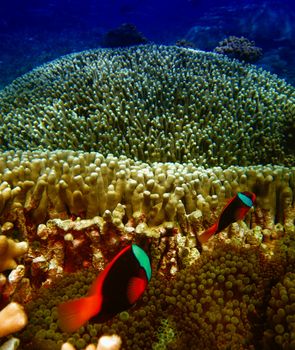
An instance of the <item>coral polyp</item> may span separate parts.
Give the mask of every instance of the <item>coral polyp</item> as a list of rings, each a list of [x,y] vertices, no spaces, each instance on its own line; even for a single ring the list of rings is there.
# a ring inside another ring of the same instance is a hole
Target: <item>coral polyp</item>
[[[0,128],[0,150],[12,150],[43,149],[48,150],[65,149],[102,152],[148,162],[189,162],[205,166],[218,166],[266,164],[294,165],[294,151],[288,146],[292,140],[295,95],[293,87],[265,71],[227,59],[221,55],[186,48],[144,45],[125,49],[97,49],[69,55],[42,66],[18,79],[0,93]]]
[[[221,241],[215,244],[214,251],[207,251],[196,261],[183,269],[174,277],[168,277],[160,273],[154,275],[147,290],[140,301],[131,309],[123,312],[110,321],[100,324],[91,321],[72,334],[62,333],[58,326],[56,306],[63,301],[84,295],[95,275],[95,271],[87,270],[65,275],[54,283],[51,288],[42,288],[37,298],[28,304],[27,308],[31,323],[19,336],[24,345],[24,349],[46,349],[48,344],[56,342],[56,348],[66,341],[71,343],[78,349],[83,349],[89,341],[95,343],[102,334],[118,334],[122,340],[122,349],[159,349],[160,345],[168,349],[184,349],[188,346],[192,349],[220,349],[237,348],[242,345],[244,350],[259,348],[269,332],[263,323],[266,316],[270,319],[271,313],[278,312],[277,322],[288,322],[290,333],[292,321],[292,272],[287,273],[283,262],[294,247],[295,242],[289,243],[277,250],[275,258],[266,255],[263,248],[250,246],[244,247],[233,244],[225,244]],[[279,303],[274,302],[281,284],[272,287],[286,272],[281,298],[289,298],[284,312],[279,307]],[[278,311],[273,311],[264,304],[271,294],[270,305],[277,305]],[[288,261],[288,269],[294,269],[295,265]],[[273,330],[279,332],[281,328],[276,323]],[[291,333],[289,338],[284,341],[291,346]]]
[[[146,46],[115,50],[95,50],[68,56],[41,67],[17,80],[0,93],[0,226],[0,277],[1,309],[13,302],[23,305],[28,318],[28,325],[17,334],[22,350],[70,348],[84,349],[104,335],[118,335],[122,342],[121,349],[237,349],[241,350],[268,349],[270,344],[276,344],[276,349],[292,349],[294,345],[293,329],[295,246],[295,174],[291,127],[294,117],[294,88],[269,73],[217,55],[184,48]],[[70,299],[86,295],[91,283],[122,248],[131,243],[143,248],[151,258],[152,278],[147,289],[134,306],[104,323],[98,323],[93,319],[73,333],[62,332],[59,326],[57,308],[59,304]],[[244,191],[254,193],[257,200],[241,221],[237,219],[202,245],[199,236],[216,222],[230,198]]]

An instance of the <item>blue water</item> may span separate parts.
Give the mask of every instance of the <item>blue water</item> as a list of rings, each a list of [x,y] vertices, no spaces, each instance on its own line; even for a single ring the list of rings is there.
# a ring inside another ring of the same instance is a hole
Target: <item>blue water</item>
[[[186,0],[163,1],[159,0],[58,0],[47,1],[43,0],[16,0],[6,1],[2,0],[0,4],[0,89],[20,75],[40,64],[68,53],[101,46],[105,33],[125,23],[132,23],[151,42],[171,45],[180,39],[185,39],[191,42],[198,48],[209,51],[214,49],[219,41],[230,35],[243,36],[255,41],[256,45],[263,49],[264,53],[262,58],[257,64],[275,73],[295,85],[295,35],[295,6],[292,1],[279,1],[270,0],[266,1]]]

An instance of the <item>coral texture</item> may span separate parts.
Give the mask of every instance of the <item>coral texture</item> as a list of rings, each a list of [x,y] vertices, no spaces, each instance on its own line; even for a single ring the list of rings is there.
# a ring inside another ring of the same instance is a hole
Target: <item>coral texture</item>
[[[123,157],[117,158],[112,155],[105,157],[100,154],[59,150],[52,152],[4,152],[1,157],[2,177],[10,197],[3,205],[1,219],[5,227],[18,226],[18,235],[29,242],[28,254],[23,257],[24,273],[15,283],[13,300],[31,300],[27,307],[30,323],[19,336],[23,347],[30,349],[59,349],[66,340],[80,350],[90,343],[96,344],[102,334],[118,334],[122,339],[123,349],[157,349],[165,343],[168,349],[182,349],[186,343],[193,345],[198,340],[196,348],[213,347],[220,349],[243,342],[245,350],[262,343],[263,329],[254,326],[262,323],[262,318],[266,313],[265,299],[269,297],[272,286],[279,281],[281,274],[295,268],[294,249],[294,168],[275,166],[232,167],[225,169],[218,167],[206,169],[189,164],[157,163],[150,165]],[[56,305],[64,300],[84,295],[94,277],[122,247],[131,242],[146,246],[151,256],[154,277],[144,297],[131,310],[122,313],[106,324],[95,324],[91,322],[72,335],[60,332],[57,320]],[[197,235],[212,224],[218,217],[227,200],[236,192],[249,190],[258,194],[256,207],[242,223],[235,223],[204,246],[200,257]]]
[[[219,45],[213,50],[217,53],[224,54],[232,58],[236,58],[243,61],[253,63],[260,59],[262,56],[262,48],[256,47],[254,42],[247,39],[248,38],[242,37],[230,36],[219,42]]]
[[[125,224],[130,219],[144,220],[149,226],[156,226],[166,222],[177,221],[182,225],[187,225],[187,220],[213,221],[217,216],[211,217],[210,211],[223,207],[227,200],[238,191],[248,190],[256,193],[258,206],[257,214],[262,216],[262,220],[266,220],[265,215],[269,215],[271,228],[275,221],[292,226],[292,205],[294,193],[294,168],[279,166],[266,166],[232,167],[225,169],[218,167],[206,169],[189,164],[155,163],[151,165],[122,157],[118,158],[111,155],[105,157],[100,153],[90,152],[58,151],[50,152],[15,152],[11,151],[1,153],[0,160],[2,169],[1,216],[1,223],[10,222],[22,229],[25,235],[29,235],[26,223],[28,219],[34,224],[45,223],[49,219],[78,217],[91,219],[95,216],[106,216],[120,224]],[[39,233],[42,235],[42,225]]]
[[[0,235],[0,272],[7,270],[13,269],[17,267],[17,263],[15,259],[16,258],[23,255],[23,254],[27,252],[28,248],[28,246],[27,242],[16,242],[13,240],[8,238],[4,235]]]
[[[2,153],[3,178],[5,190],[11,194],[3,205],[1,216],[2,223],[9,222],[19,229],[19,235],[29,242],[29,249],[24,263],[30,267],[31,285],[38,288],[42,283],[48,285],[65,271],[75,271],[84,266],[91,266],[101,270],[106,259],[110,258],[122,243],[147,238],[156,239],[159,264],[158,270],[172,275],[197,258],[201,249],[196,236],[213,223],[229,198],[238,191],[250,190],[257,194],[257,207],[254,214],[249,214],[246,221],[255,230],[249,234],[249,227],[241,227],[235,223],[228,231],[228,237],[232,239],[239,234],[239,230],[243,230],[242,238],[253,245],[259,245],[264,237],[271,238],[275,230],[294,235],[294,169],[277,166],[232,167],[224,170],[218,167],[209,169],[199,168],[192,165],[155,163],[151,165],[113,156],[104,157],[100,154],[68,151],[44,152],[12,152]]]
[[[268,327],[264,334],[264,343],[266,349],[275,343],[277,348],[288,349],[295,349],[295,272],[289,272],[272,288],[267,313]]]
[[[28,319],[23,307],[19,304],[14,302],[11,302],[11,303],[1,310],[0,315],[1,328],[0,329],[0,338],[16,332],[21,330],[21,329],[25,327],[28,322]]]
[[[67,343],[78,349],[85,349],[88,344],[97,344],[100,336],[117,334],[122,339],[122,349],[241,349],[246,350],[259,349],[273,341],[287,348],[293,346],[293,290],[292,280],[295,266],[295,178],[293,137],[294,133],[294,88],[266,72],[214,54],[173,47],[144,46],[117,50],[94,50],[67,56],[39,68],[17,80],[0,93],[0,220],[3,236],[0,244],[20,248],[23,241],[28,243],[28,252],[20,256],[7,249],[2,249],[12,262],[1,269],[13,269],[0,275],[0,292],[5,304],[14,301],[24,304],[29,320],[27,327],[18,334],[22,350],[58,350]],[[131,242],[143,247],[151,257],[153,276],[142,298],[129,310],[121,313],[106,323],[98,324],[91,320],[73,334],[62,333],[57,318],[57,304],[86,294],[93,279],[122,248]],[[257,195],[257,202],[244,221],[235,222],[201,246],[197,236],[216,221],[227,201],[239,191],[251,191]]]
[[[276,258],[267,255],[270,247],[235,244],[225,244],[221,241],[214,245],[214,251],[207,251],[190,266],[185,267],[172,279],[168,274],[156,273],[142,299],[132,309],[122,312],[112,320],[102,324],[90,322],[72,334],[62,333],[58,326],[56,305],[65,300],[84,295],[95,274],[89,270],[66,275],[54,284],[53,288],[42,288],[38,297],[28,304],[27,309],[32,318],[26,330],[19,335],[25,349],[58,349],[66,341],[72,344],[78,349],[83,349],[89,343],[96,343],[101,334],[118,334],[122,340],[122,349],[184,349],[188,348],[193,349],[250,349],[261,348],[264,341],[263,331],[268,332],[263,322],[269,312],[264,300],[277,293],[274,289],[271,293],[271,287],[287,269],[283,262],[288,253],[285,249],[276,248]],[[290,317],[284,322],[289,322],[290,339],[284,337],[286,348],[291,345],[292,305],[293,292],[291,274],[286,275],[284,285],[288,287],[289,304],[286,308]],[[152,254],[155,270],[158,263],[155,250]],[[156,240],[151,244],[156,248]],[[278,309],[282,303],[276,303]]]
[[[294,88],[283,81],[265,71],[230,60],[220,55],[185,48],[157,46],[141,46],[125,49],[100,49],[69,55],[38,68],[18,79],[0,93],[0,137],[2,150],[13,149],[31,150],[41,147],[46,150],[65,149],[111,153],[117,156],[125,155],[133,159],[149,162],[159,161],[188,162],[206,166],[217,166],[267,164],[294,164],[294,148],[290,141],[294,139]]]

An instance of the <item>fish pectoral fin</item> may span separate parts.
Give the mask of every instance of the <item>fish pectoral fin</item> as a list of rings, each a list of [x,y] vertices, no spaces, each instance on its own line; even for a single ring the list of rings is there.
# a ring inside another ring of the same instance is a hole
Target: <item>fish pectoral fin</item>
[[[145,279],[137,277],[132,277],[129,281],[127,288],[127,297],[130,304],[134,304],[139,298],[143,293],[146,287],[147,283],[145,280]]]

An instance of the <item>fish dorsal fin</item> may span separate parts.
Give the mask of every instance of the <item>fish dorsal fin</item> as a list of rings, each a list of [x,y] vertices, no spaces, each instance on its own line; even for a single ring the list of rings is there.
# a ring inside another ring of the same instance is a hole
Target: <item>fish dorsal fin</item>
[[[127,289],[127,297],[130,304],[134,304],[139,298],[143,293],[146,287],[147,282],[146,281],[145,279],[138,277],[132,277],[129,281]]]
[[[244,205],[245,205],[250,208],[253,206],[253,202],[251,198],[245,194],[241,192],[238,192],[237,195]]]

